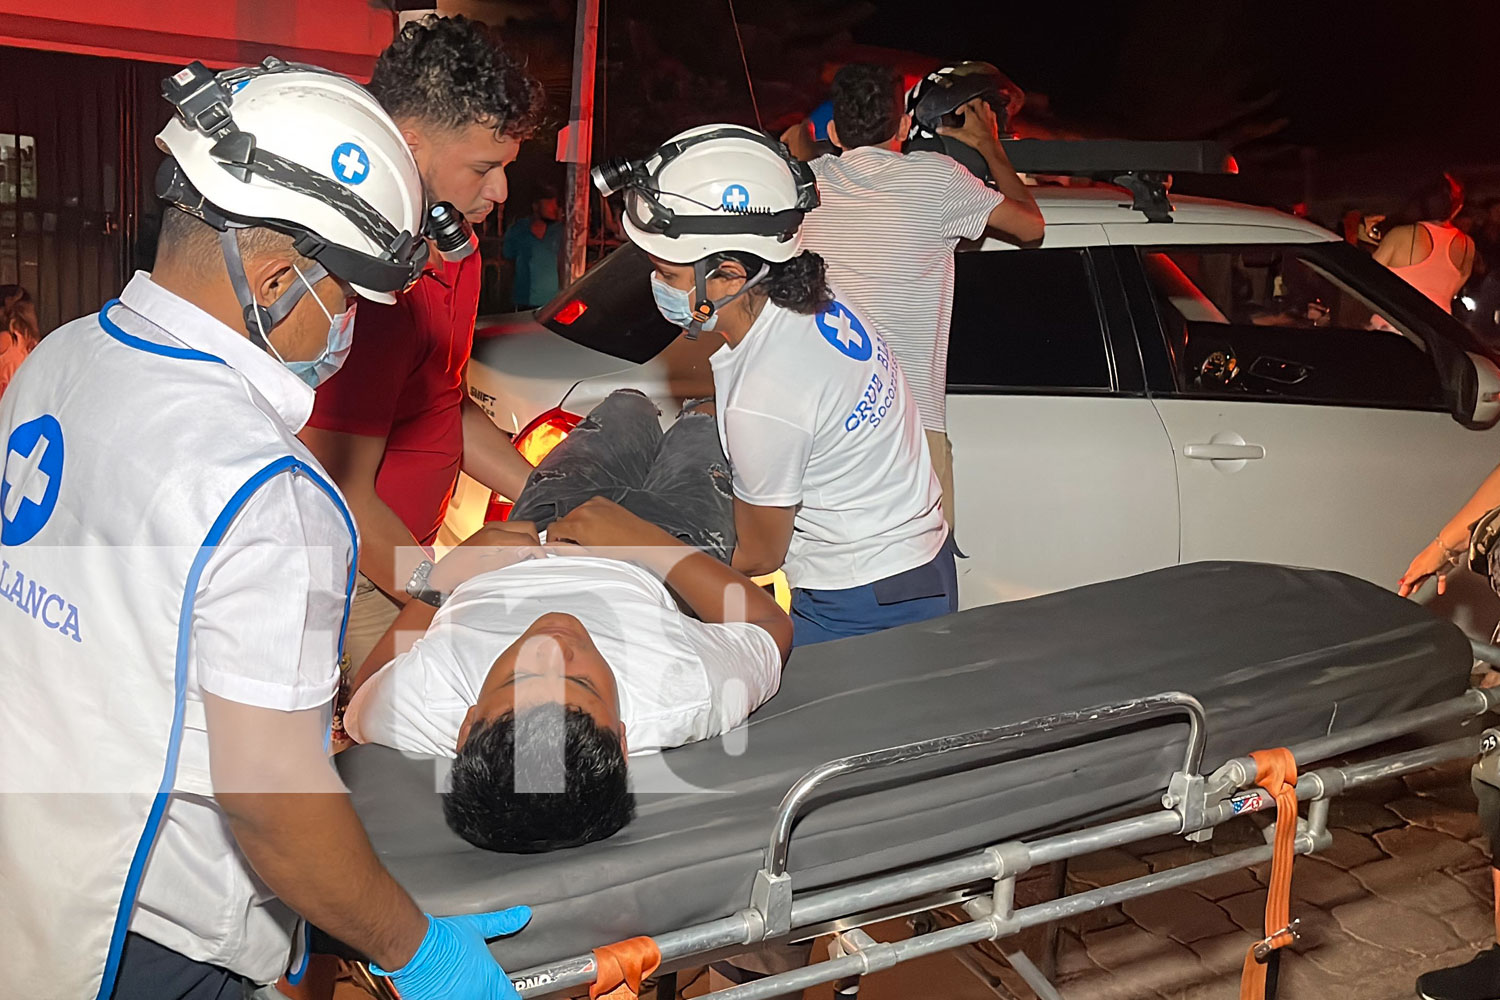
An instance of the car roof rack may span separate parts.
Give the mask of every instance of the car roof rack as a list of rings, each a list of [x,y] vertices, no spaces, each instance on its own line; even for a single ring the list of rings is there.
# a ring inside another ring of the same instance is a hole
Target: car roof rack
[[[1062,140],[1030,139],[1009,139],[1002,142],[1011,163],[1019,173],[1084,177],[1119,185],[1132,194],[1132,208],[1145,214],[1149,222],[1172,222],[1172,208],[1167,189],[1170,175],[1184,173],[1225,175],[1238,173],[1237,163],[1224,146],[1210,141]]]

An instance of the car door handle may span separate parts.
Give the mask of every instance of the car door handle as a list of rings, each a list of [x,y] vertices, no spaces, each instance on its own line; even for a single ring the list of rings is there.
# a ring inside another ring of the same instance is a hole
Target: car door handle
[[[1183,451],[1187,458],[1197,460],[1227,461],[1238,460],[1257,460],[1265,457],[1265,447],[1255,444],[1205,443],[1187,444]]]

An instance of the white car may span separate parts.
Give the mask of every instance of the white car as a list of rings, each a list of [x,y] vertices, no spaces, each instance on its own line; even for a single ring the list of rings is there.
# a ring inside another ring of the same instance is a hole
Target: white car
[[[1030,596],[1193,560],[1242,559],[1335,569],[1393,588],[1406,565],[1500,460],[1500,374],[1460,324],[1359,250],[1314,225],[1275,211],[1222,201],[1178,197],[1166,213],[1161,189],[1133,195],[1115,186],[1036,188],[1047,226],[1041,247],[1021,250],[993,238],[959,252],[948,373],[948,426],[954,449],[961,599],[964,607]],[[661,320],[649,295],[647,260],[629,246],[619,249],[540,311],[482,324],[469,374],[471,394],[534,460],[614,388],[635,387],[656,399],[668,420],[684,399],[713,394],[706,357],[721,343],[711,333],[691,342]],[[455,499],[453,527],[460,536],[479,524],[488,495],[468,481]]]

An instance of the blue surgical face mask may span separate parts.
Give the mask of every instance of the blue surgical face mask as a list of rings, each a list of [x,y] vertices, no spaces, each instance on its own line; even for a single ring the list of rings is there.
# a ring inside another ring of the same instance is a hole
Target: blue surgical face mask
[[[691,294],[686,290],[678,289],[666,283],[657,272],[652,272],[651,279],[653,296],[660,312],[668,321],[679,328],[686,329],[691,325],[693,319]],[[716,325],[718,315],[717,310],[700,329],[711,332]]]
[[[296,361],[283,361],[287,368],[308,384],[315,388],[334,374],[342,367],[351,349],[356,303],[351,303],[347,309],[336,315],[330,314],[299,269],[294,269],[329,321],[329,332],[324,350],[316,359]]]

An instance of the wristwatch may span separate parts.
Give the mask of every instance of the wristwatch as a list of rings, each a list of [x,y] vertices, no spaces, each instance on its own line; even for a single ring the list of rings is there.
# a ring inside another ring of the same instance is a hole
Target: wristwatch
[[[418,564],[405,588],[406,595],[436,608],[441,607],[446,596],[430,586],[429,579],[434,567],[433,562],[428,559],[424,559]]]

